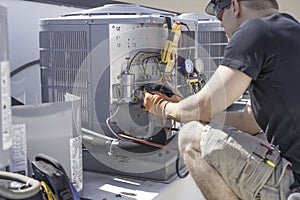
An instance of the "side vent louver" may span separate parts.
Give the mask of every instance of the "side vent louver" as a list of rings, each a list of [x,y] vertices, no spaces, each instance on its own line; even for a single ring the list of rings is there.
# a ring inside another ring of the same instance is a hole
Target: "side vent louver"
[[[224,29],[221,27],[219,23],[212,23],[209,25],[207,25],[199,28],[198,33],[198,41],[200,48],[199,46],[198,53],[200,58],[203,58],[203,60],[205,67],[205,75],[208,80],[211,76],[212,76],[216,69],[219,65],[224,53],[225,48],[228,42]]]
[[[88,72],[87,65],[85,61],[88,53],[87,35],[86,31],[42,31],[40,34],[40,58],[41,68],[42,90],[43,91],[42,96],[43,101],[63,101],[66,92],[82,97],[82,117],[83,123],[88,122]]]

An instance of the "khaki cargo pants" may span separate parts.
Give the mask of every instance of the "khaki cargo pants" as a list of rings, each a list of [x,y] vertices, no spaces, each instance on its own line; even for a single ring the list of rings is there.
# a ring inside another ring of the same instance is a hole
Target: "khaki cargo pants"
[[[291,163],[284,158],[281,157],[278,148],[273,146],[274,150],[270,151],[271,146],[265,140],[260,137],[241,132],[231,127],[225,126],[215,123],[210,123],[204,127],[204,129],[200,143],[201,145],[201,156],[207,160],[222,176],[227,183],[241,199],[246,200],[258,199],[265,200],[283,200],[287,199],[290,193],[290,187],[294,182],[294,176],[291,167]],[[267,160],[263,161],[263,157],[267,157]],[[190,122],[194,124],[198,122]]]

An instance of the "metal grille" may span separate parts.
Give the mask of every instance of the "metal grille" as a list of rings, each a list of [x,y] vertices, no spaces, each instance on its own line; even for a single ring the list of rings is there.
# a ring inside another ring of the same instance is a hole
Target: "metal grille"
[[[82,100],[82,121],[84,126],[88,121],[88,67],[85,60],[88,53],[87,35],[86,31],[42,31],[40,34],[40,56],[41,68],[42,90],[42,98],[43,102],[50,102],[63,101],[65,93],[70,93],[77,96],[80,96]]]
[[[224,53],[226,45],[227,45],[228,41],[224,30],[221,26],[220,23],[213,23],[211,24],[205,24],[205,26],[200,26],[198,30],[198,56],[203,60],[204,64],[204,74],[208,80],[209,80],[219,65]]]
[[[86,31],[42,31],[44,32],[40,32],[40,46],[41,48],[60,49],[87,49]]]

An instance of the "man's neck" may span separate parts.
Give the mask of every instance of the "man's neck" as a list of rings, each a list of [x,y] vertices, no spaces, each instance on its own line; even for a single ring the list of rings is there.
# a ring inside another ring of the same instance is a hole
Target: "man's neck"
[[[278,10],[273,8],[268,8],[270,9],[258,10],[249,10],[249,11],[245,13],[244,18],[246,20],[248,20],[254,18],[261,18],[266,17],[279,12]]]

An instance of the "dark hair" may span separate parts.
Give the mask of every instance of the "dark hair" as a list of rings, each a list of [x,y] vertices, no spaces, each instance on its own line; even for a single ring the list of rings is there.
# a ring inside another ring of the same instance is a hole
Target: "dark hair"
[[[261,10],[269,8],[279,9],[279,6],[277,0],[241,0],[240,3],[241,3],[247,7],[247,8],[255,10]]]

